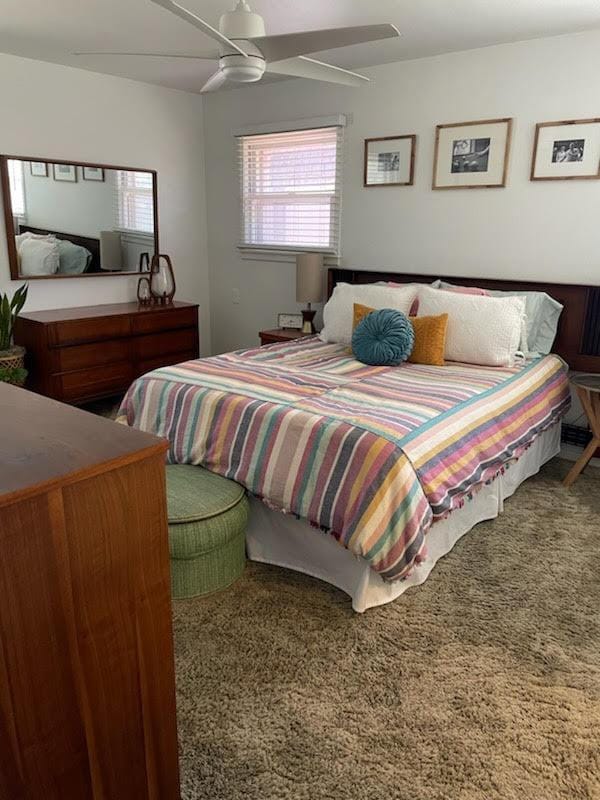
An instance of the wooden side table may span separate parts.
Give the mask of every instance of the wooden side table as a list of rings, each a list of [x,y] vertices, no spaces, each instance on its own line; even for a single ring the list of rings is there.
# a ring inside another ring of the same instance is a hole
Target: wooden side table
[[[600,375],[587,375],[573,378],[571,382],[575,388],[588,420],[593,436],[583,453],[571,469],[563,482],[566,487],[571,486],[595,453],[596,449],[600,447]]]
[[[259,332],[260,341],[262,346],[273,343],[291,341],[307,336],[314,335],[303,333],[300,329],[282,328],[264,330]]]

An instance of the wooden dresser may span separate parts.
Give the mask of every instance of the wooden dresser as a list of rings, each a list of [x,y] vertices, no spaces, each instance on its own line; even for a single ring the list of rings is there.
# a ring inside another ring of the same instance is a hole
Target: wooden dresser
[[[0,382],[0,745],[0,799],[14,800],[179,800],[179,788],[164,456],[166,441]]]
[[[114,304],[40,311],[22,314],[17,320],[15,330],[15,343],[24,346],[27,351],[26,365],[30,373],[27,386],[38,393],[75,404],[125,392],[135,378],[153,369],[198,357],[198,305],[182,302],[164,307],[142,307],[135,303]]]

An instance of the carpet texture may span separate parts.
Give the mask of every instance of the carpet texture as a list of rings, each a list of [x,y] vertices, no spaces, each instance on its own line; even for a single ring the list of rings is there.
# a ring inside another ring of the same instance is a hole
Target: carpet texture
[[[559,485],[570,464],[556,459],[521,487],[498,520],[478,525],[438,564],[424,586],[414,588],[390,605],[356,616],[345,594],[311,578],[270,566],[249,564],[242,578],[230,589],[208,598],[174,604],[183,800],[556,800],[600,799],[600,470],[589,469],[569,491]]]

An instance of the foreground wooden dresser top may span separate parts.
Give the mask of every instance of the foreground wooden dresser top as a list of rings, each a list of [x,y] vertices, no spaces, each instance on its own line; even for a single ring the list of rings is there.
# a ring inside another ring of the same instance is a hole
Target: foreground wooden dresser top
[[[166,441],[0,382],[0,776],[0,800],[179,800],[175,707],[175,692],[164,466]]]

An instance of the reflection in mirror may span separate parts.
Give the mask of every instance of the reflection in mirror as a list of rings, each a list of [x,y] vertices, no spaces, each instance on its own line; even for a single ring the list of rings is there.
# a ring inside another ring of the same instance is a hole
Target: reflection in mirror
[[[144,253],[153,255],[155,251],[155,173],[103,167],[29,161],[9,158],[6,162],[19,278],[54,277],[131,272],[137,272]]]

